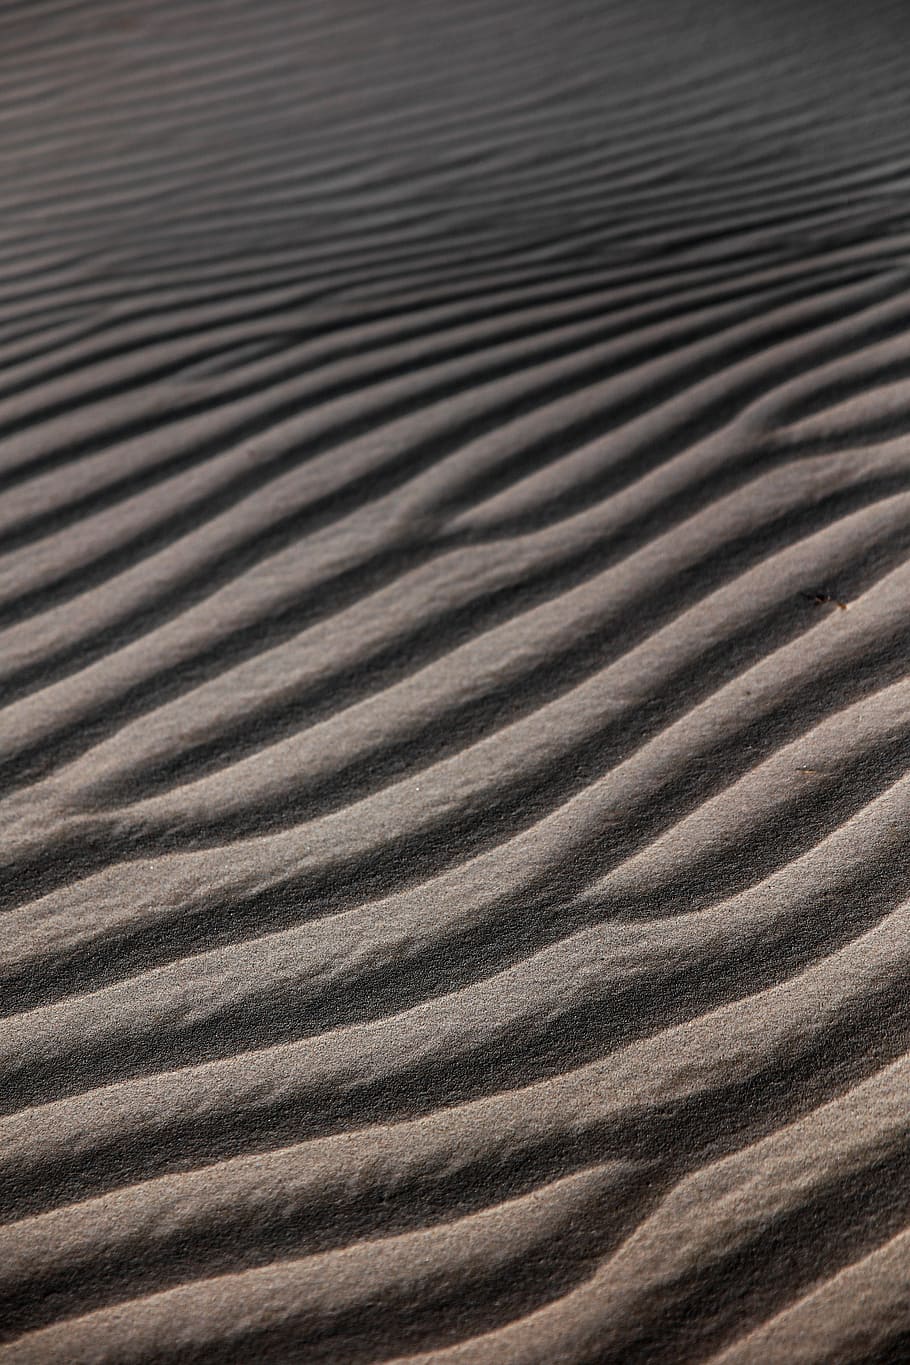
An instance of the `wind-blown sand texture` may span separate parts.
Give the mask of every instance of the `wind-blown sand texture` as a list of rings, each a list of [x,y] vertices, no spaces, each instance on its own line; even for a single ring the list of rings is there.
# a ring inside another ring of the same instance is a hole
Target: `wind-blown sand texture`
[[[516,1365],[598,1362],[879,1362],[910,1359],[910,158],[909,12],[904,4],[725,0],[420,0],[212,0],[8,1],[0,12],[0,716],[0,984],[0,1363],[55,1365],[396,1361]]]

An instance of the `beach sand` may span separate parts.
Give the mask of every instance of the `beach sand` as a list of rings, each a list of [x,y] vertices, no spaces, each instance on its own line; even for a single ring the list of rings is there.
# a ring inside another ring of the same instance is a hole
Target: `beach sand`
[[[447,1365],[905,1362],[910,1356],[910,97],[906,5],[734,0],[423,0],[418,6],[362,0],[36,0],[0,14],[0,1365],[436,1362]]]

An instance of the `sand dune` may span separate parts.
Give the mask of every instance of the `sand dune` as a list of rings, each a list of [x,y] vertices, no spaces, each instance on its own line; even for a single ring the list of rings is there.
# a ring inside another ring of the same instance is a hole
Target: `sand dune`
[[[210,1362],[463,1362],[478,1365],[905,1361],[910,1355],[910,633],[910,117],[903,5],[672,0],[246,3],[41,0],[0,12],[0,828],[0,1362],[71,1365]]]

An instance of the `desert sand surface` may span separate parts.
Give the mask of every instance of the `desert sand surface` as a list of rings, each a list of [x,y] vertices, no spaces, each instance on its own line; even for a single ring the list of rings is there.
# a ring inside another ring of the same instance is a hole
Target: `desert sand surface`
[[[0,21],[0,1365],[255,1365],[288,1362],[472,1365],[825,1365],[910,1360],[910,17],[906,3],[760,0],[157,0],[7,1]]]

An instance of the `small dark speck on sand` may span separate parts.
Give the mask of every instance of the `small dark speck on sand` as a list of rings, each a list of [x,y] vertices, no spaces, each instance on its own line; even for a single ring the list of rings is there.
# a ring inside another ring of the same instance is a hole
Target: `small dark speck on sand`
[[[828,604],[833,605],[842,610],[846,610],[848,606],[846,602],[836,598],[831,594],[827,592],[805,592],[800,594],[808,601],[815,605],[824,605]]]

